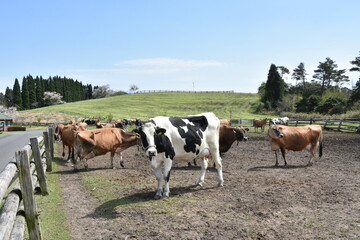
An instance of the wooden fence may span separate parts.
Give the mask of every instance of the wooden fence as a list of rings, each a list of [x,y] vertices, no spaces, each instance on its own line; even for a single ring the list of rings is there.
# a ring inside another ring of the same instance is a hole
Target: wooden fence
[[[295,119],[290,119],[288,123],[289,126],[300,126],[316,124],[322,126],[324,130],[344,132],[353,132],[360,133],[360,119],[331,119],[311,118],[299,118]],[[245,127],[252,127],[253,125],[253,119],[231,119],[231,124],[234,125],[241,125]]]
[[[52,161],[54,154],[53,128],[48,128],[48,131],[43,132],[43,136],[32,138],[30,140],[30,144],[25,146],[20,150],[15,153],[15,157],[5,168],[0,174],[0,198],[2,207],[0,211],[0,239],[5,240],[9,239],[20,240],[24,239],[25,225],[25,221],[28,231],[30,240],[35,240],[42,239],[39,221],[39,216],[36,207],[34,192],[39,191],[43,196],[48,194],[45,171],[52,171],[51,161]]]
[[[172,90],[144,90],[142,91],[138,91],[134,92],[134,94],[141,93],[234,93],[234,91],[233,90],[229,91],[184,91],[176,90],[178,91]]]

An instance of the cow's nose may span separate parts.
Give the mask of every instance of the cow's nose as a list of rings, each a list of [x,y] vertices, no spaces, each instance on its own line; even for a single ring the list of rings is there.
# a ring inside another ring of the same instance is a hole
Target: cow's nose
[[[149,157],[153,157],[157,155],[157,151],[155,150],[150,150],[149,152],[148,150],[148,155]]]
[[[244,137],[244,139],[242,140],[247,141],[248,139],[248,137]]]
[[[280,134],[279,137],[282,138],[285,136],[282,134]]]

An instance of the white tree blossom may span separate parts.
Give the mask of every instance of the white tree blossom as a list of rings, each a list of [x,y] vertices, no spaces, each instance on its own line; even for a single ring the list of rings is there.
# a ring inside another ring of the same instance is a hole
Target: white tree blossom
[[[99,88],[94,89],[93,94],[92,93],[94,99],[95,98],[102,98],[110,96],[115,93],[114,92],[114,91],[110,89],[110,86],[108,85],[104,85],[102,86],[97,87]]]
[[[62,98],[61,94],[60,94],[56,92],[44,92],[44,98],[43,98],[45,102],[45,105],[52,105],[63,104],[66,102],[62,100]]]

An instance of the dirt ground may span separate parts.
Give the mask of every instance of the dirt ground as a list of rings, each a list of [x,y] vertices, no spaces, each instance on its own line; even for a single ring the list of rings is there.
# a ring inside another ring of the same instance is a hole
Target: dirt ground
[[[63,161],[61,180],[64,198],[63,207],[66,212],[73,239],[250,239],[360,239],[360,134],[324,133],[324,155],[311,166],[307,166],[308,152],[287,152],[288,168],[283,167],[283,160],[279,160],[281,167],[274,167],[275,157],[263,133],[249,133],[249,142],[240,142],[238,146],[234,145],[223,157],[224,187],[217,188],[217,172],[209,166],[203,187],[193,186],[199,175],[200,167],[189,167],[184,162],[174,162],[170,182],[170,198],[153,201],[156,181],[148,160],[134,146],[124,152],[125,169],[110,169],[109,155],[100,156],[88,161],[90,170],[73,173],[71,164]],[[83,184],[89,176],[93,179],[107,179],[106,183],[112,187],[104,194],[95,195],[99,187],[90,189]]]

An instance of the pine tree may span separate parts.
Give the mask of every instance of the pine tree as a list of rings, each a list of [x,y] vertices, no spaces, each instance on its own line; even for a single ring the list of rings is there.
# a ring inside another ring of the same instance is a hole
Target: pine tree
[[[16,78],[14,83],[13,90],[13,96],[14,106],[17,107],[18,110],[22,110],[23,108],[22,102],[22,98],[19,82],[17,78]]]
[[[12,90],[8,87],[7,86],[5,93],[5,100],[6,106],[7,108],[12,107],[14,106],[13,95],[13,90]]]
[[[29,107],[32,108],[36,108],[37,106],[37,99],[35,87],[35,81],[31,75],[30,75],[26,78],[28,78],[28,82],[29,96]]]
[[[285,93],[285,87],[286,85],[284,81],[281,77],[277,70],[277,68],[275,64],[271,64],[269,72],[267,81],[265,85],[265,91],[264,96],[262,100],[265,104],[265,105],[269,105],[266,107],[276,108],[278,103],[282,101]]]
[[[23,77],[21,92],[22,92],[22,103],[23,109],[28,109],[30,108],[29,95],[28,83],[27,78]]]

